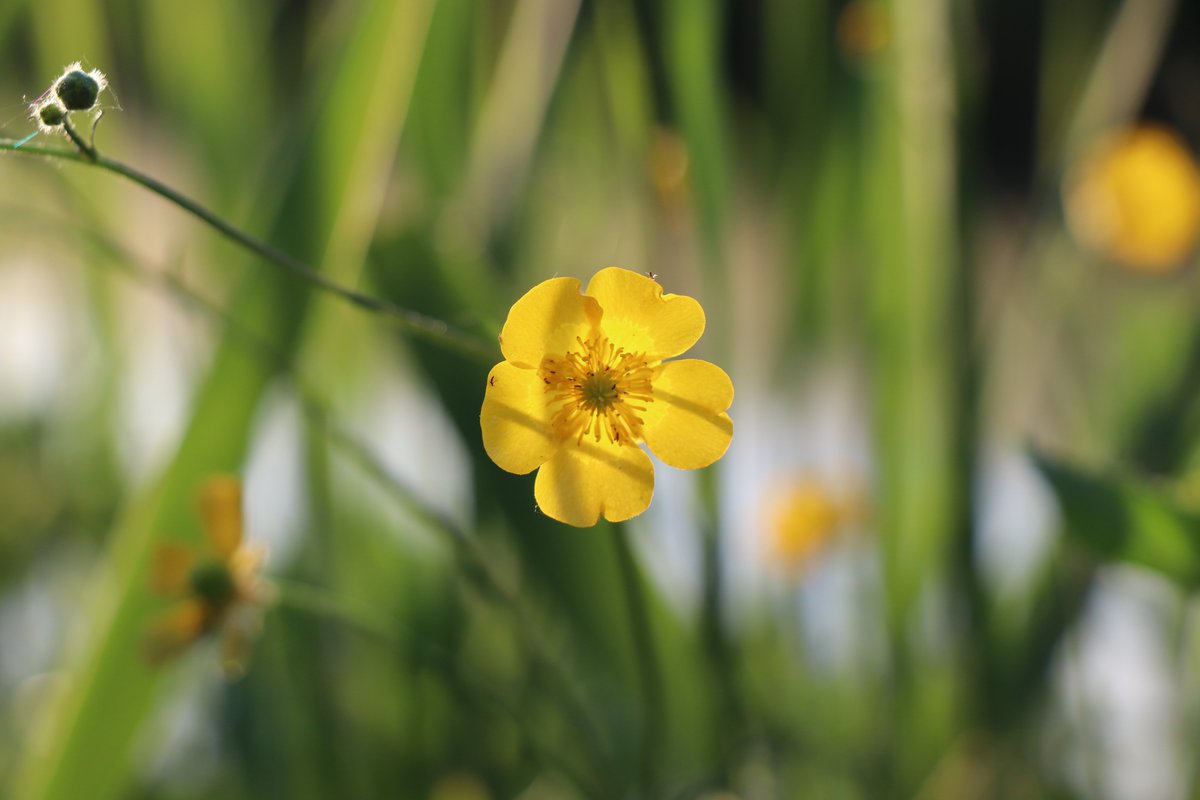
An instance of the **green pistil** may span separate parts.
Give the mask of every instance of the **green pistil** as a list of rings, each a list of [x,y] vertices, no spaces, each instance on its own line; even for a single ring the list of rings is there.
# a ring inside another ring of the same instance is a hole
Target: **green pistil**
[[[616,383],[607,369],[603,371],[589,375],[582,388],[583,397],[586,403],[593,407],[602,409],[611,406],[618,398],[619,394],[616,387]]]
[[[236,594],[236,588],[233,577],[228,568],[222,561],[212,561],[201,565],[192,570],[190,577],[190,584],[193,593],[207,604],[211,606],[222,606],[232,601]]]

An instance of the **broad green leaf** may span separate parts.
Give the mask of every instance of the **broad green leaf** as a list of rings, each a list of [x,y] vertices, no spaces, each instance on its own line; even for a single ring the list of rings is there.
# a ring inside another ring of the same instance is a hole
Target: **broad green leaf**
[[[1188,588],[1200,586],[1200,515],[1182,508],[1160,489],[1133,478],[1110,474],[1090,472],[1041,455],[1038,459],[1039,467],[1053,487],[1062,507],[1068,535],[1104,559],[1141,565],[1157,571]]]
[[[946,6],[936,0],[905,4],[903,13],[895,13],[895,42],[869,88],[861,194],[864,202],[861,235],[870,268],[871,310],[867,347],[871,354],[873,410],[879,475],[878,518],[881,528],[889,613],[896,641],[905,641],[912,610],[933,571],[939,569],[950,541],[952,509],[964,502],[970,478],[953,467],[953,438],[965,409],[969,377],[955,370],[962,345],[974,336],[970,320],[959,311],[971,291],[957,292],[965,266],[957,262],[954,108],[951,56],[945,37],[949,23]]]

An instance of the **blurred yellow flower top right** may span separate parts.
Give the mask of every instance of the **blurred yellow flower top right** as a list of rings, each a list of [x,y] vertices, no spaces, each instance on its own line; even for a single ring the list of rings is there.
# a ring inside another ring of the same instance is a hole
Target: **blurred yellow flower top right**
[[[1163,125],[1143,124],[1101,137],[1088,148],[1068,176],[1063,191],[1068,220],[1074,235],[1087,247],[1116,262],[1146,272],[1166,272],[1181,265],[1195,250],[1200,226],[1200,174],[1194,156],[1178,134]]]

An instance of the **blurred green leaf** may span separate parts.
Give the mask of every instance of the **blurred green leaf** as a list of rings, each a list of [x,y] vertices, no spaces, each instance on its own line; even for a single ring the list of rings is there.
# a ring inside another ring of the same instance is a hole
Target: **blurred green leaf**
[[[1068,534],[1091,551],[1108,560],[1121,561],[1148,567],[1190,589],[1200,586],[1200,515],[1182,508],[1160,489],[1134,478],[1087,471],[1040,454],[1037,458],[1038,466],[1051,484],[1061,504]]]

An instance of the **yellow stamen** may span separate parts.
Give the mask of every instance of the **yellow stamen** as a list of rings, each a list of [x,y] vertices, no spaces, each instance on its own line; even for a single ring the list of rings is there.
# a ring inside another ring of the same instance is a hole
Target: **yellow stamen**
[[[646,404],[653,402],[652,383],[654,372],[643,354],[629,353],[615,346],[603,335],[586,340],[576,337],[580,348],[561,356],[544,358],[539,371],[553,404],[559,404],[551,423],[554,433],[563,440],[575,437],[576,444],[582,443],[584,436],[590,434],[597,443],[604,435],[609,443],[634,444],[640,439],[643,420],[637,413],[646,411]]]

